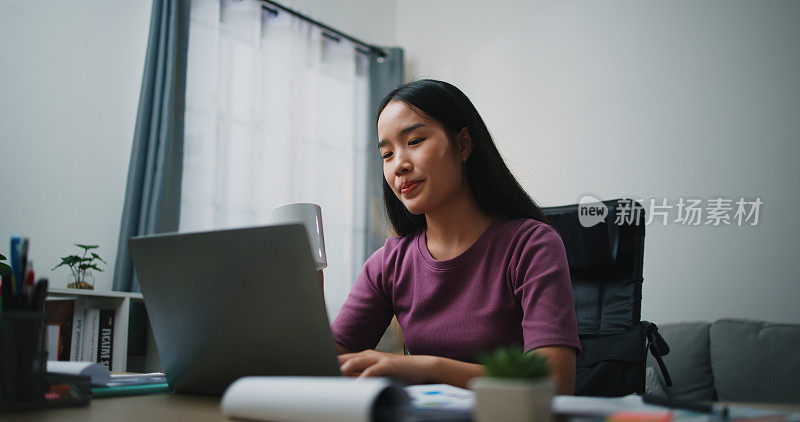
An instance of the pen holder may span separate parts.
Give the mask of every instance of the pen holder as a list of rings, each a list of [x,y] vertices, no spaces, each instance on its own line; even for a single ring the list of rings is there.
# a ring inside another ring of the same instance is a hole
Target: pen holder
[[[7,311],[2,312],[2,319],[0,326],[0,373],[2,377],[2,384],[0,390],[0,408],[10,409],[19,407],[27,402],[41,400],[46,387],[46,353],[42,348],[42,336],[44,316],[42,311]]]

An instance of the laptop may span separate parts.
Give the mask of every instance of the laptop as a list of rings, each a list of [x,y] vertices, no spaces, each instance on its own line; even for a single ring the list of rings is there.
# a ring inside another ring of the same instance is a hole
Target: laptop
[[[183,393],[221,395],[230,383],[241,377],[253,375],[286,375],[337,376],[341,374],[324,302],[320,281],[315,270],[305,229],[302,225],[293,224],[191,233],[174,233],[130,238],[129,248],[166,378],[173,391]]]

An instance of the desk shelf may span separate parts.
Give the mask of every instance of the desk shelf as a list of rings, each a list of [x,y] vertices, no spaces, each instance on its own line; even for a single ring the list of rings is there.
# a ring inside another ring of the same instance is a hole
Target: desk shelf
[[[141,293],[137,293],[114,291],[97,291],[93,290],[52,288],[48,290],[48,298],[81,298],[85,301],[88,308],[110,309],[115,311],[113,334],[112,371],[127,372],[144,372],[148,370],[157,371],[161,370],[149,325],[144,307],[143,297]],[[140,356],[129,355],[129,344],[130,340],[142,342],[144,355]],[[132,326],[141,327],[137,331]],[[132,329],[135,336],[131,338]]]

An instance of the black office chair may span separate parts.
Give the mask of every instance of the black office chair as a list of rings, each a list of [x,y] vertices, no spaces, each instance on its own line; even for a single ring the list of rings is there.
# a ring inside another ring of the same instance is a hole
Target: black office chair
[[[579,204],[542,208],[550,223],[560,234],[564,243],[569,264],[582,351],[577,357],[577,366],[575,394],[612,397],[644,392],[646,355],[648,348],[656,359],[669,385],[671,381],[661,358],[669,349],[654,324],[641,320],[645,218],[644,208],[636,201],[628,199],[615,199],[601,202],[607,209],[603,221],[587,228],[581,224]]]

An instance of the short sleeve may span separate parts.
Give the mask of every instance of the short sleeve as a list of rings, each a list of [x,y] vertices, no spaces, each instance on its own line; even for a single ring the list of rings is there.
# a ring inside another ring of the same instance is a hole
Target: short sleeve
[[[521,243],[512,276],[514,292],[522,307],[523,313],[522,326],[524,349],[528,350],[548,346],[567,346],[574,347],[578,353],[581,349],[577,331],[577,320],[574,303],[569,268],[563,243],[557,232],[551,227],[545,224],[538,224],[522,229]]]
[[[387,328],[394,314],[391,299],[391,290],[387,288],[388,280],[384,280],[383,257],[384,246],[378,250],[368,259],[331,327],[334,341],[351,350],[358,351],[374,348]]]

